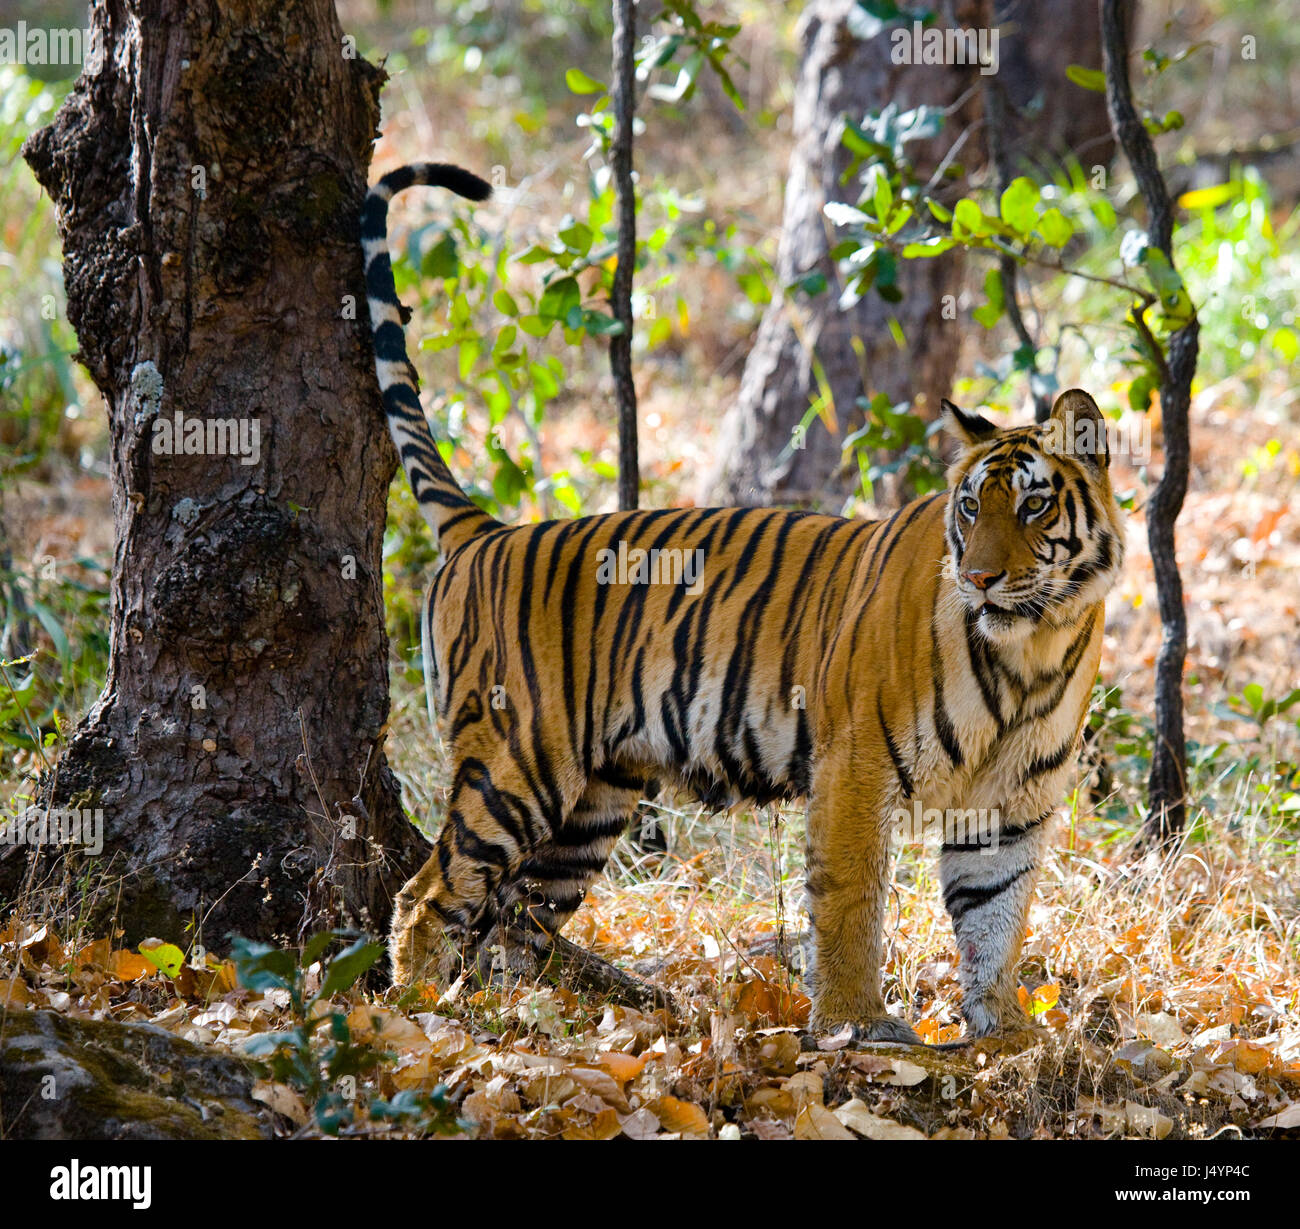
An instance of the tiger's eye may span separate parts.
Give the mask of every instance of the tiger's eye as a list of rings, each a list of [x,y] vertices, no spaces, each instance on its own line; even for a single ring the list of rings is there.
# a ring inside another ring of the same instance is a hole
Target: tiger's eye
[[[1047,504],[1047,500],[1041,496],[1034,495],[1025,500],[1023,505],[1023,509],[1031,513],[1037,513],[1043,510]]]
[[[969,519],[975,519],[979,509],[979,504],[974,498],[968,497],[963,497],[959,502],[960,511]]]

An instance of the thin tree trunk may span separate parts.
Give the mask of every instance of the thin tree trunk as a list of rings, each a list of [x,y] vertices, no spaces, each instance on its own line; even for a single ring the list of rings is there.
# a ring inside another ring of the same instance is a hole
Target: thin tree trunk
[[[619,451],[619,509],[634,510],[639,503],[639,474],[637,404],[632,368],[633,319],[631,302],[636,252],[636,211],[633,166],[635,95],[634,61],[636,8],[634,0],[616,0],[614,8],[614,75],[612,97],[615,121],[611,145],[611,160],[617,203],[618,234],[617,259],[611,298],[614,318],[624,326],[622,332],[610,337],[610,360],[617,404]]]
[[[382,932],[392,894],[422,861],[422,843],[406,820],[382,750],[389,702],[381,565],[385,502],[396,460],[384,426],[366,337],[358,226],[383,74],[354,56],[329,0],[231,0],[214,6],[175,0],[97,0],[91,21],[105,52],[101,69],[83,75],[51,126],[31,137],[24,154],[58,206],[70,319],[109,414],[115,551],[108,681],[46,783],[53,806],[103,810],[105,853],[70,867],[92,892],[97,924],[113,914],[129,942],[149,935],[224,944],[226,933],[291,937],[324,919],[346,918]],[[204,453],[169,453],[162,430],[180,415],[204,431]],[[216,418],[243,425],[243,456],[219,455],[226,441],[207,434]],[[24,869],[17,857],[0,864],[0,896],[15,898]],[[49,857],[26,867],[27,890],[52,882]]]
[[[1149,809],[1144,836],[1151,842],[1161,842],[1182,832],[1186,820],[1186,763],[1182,687],[1187,637],[1182,585],[1176,557],[1175,526],[1189,483],[1189,407],[1199,348],[1199,323],[1194,314],[1189,323],[1171,336],[1161,372],[1160,398],[1165,468],[1146,506],[1148,540],[1155,576],[1163,637],[1156,662],[1155,705],[1155,741],[1148,784]],[[1115,136],[1132,168],[1148,213],[1148,239],[1172,264],[1173,208],[1152,143],[1134,106],[1129,82],[1128,37],[1132,6],[1122,0],[1100,0],[1100,18],[1104,41],[1107,103]]]
[[[855,0],[812,0],[801,23],[803,56],[795,103],[795,144],[788,175],[776,279],[783,285],[817,268],[827,276],[831,288],[816,298],[774,299],[764,317],[744,372],[739,396],[720,426],[715,465],[703,482],[702,499],[714,502],[796,502],[836,506],[858,486],[857,471],[842,455],[842,439],[862,422],[854,406],[857,396],[885,392],[893,402],[907,400],[928,416],[949,391],[969,319],[950,310],[962,288],[963,262],[953,252],[937,259],[899,262],[897,283],[904,300],[890,305],[872,293],[846,312],[838,307],[840,283],[828,254],[834,239],[821,210],[827,201],[855,202],[861,185],[840,182],[849,157],[838,141],[843,115],[859,119],[893,101],[901,110],[923,103],[953,110],[938,140],[908,148],[923,174],[931,173],[966,128],[971,129],[954,161],[977,170],[990,155],[980,126],[980,86],[995,82],[1002,95],[1001,157],[1010,174],[1029,158],[1051,159],[1074,150],[1087,167],[1108,162],[1113,150],[1103,100],[1066,82],[1067,64],[1100,65],[1100,41],[1092,0],[1004,0],[959,6],[958,16],[969,25],[998,25],[999,65],[996,76],[981,76],[975,67],[891,63],[891,25],[869,40],[856,39],[847,25]],[[834,430],[814,422],[801,450],[791,449],[791,433],[820,392],[812,361],[814,354],[824,370],[836,410]],[[887,326],[896,317],[907,341],[898,348]]]

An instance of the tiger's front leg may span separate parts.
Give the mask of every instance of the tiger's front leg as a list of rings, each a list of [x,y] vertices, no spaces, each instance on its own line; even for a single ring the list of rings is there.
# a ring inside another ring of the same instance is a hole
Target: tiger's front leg
[[[813,994],[812,1031],[829,1034],[851,1025],[856,1040],[920,1044],[920,1039],[905,1021],[886,1013],[880,982],[884,915],[889,879],[889,834],[879,792],[847,770],[848,756],[843,766],[825,766],[815,783],[808,818],[808,893],[816,953],[811,978]]]
[[[1026,1024],[1017,996],[1017,967],[1033,892],[1048,839],[1050,813],[1024,822],[1003,821],[980,839],[943,844],[939,867],[945,904],[952,920],[960,957],[959,978],[963,993],[962,1010],[971,1037],[981,1037]]]

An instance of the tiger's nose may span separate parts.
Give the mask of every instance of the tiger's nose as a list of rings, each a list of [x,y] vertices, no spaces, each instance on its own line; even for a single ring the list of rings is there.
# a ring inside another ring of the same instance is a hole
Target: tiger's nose
[[[997,572],[973,570],[962,570],[961,577],[981,591],[987,590],[990,586],[1005,575],[1005,570]]]

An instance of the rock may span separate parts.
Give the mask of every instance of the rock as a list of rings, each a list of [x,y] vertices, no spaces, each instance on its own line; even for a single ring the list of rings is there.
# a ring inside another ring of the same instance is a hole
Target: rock
[[[273,1135],[271,1111],[253,1101],[254,1075],[241,1060],[187,1042],[156,1026],[70,1018],[48,1011],[11,1011],[0,1017],[0,1085],[4,1090],[4,1134],[8,1139],[184,1139],[269,1138]]]

